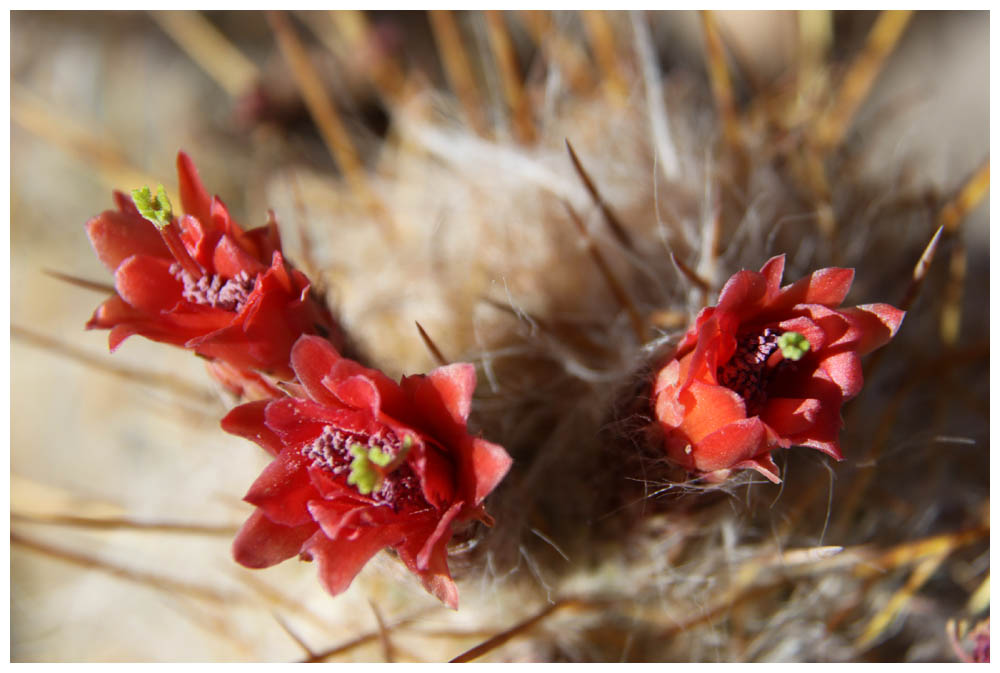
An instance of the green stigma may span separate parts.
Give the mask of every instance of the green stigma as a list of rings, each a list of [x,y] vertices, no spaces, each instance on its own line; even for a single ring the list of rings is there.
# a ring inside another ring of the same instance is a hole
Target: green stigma
[[[173,217],[171,204],[163,186],[159,184],[155,197],[148,186],[130,191],[133,202],[142,216],[154,224],[158,229],[162,229],[170,223]]]
[[[392,471],[402,463],[414,442],[412,436],[408,435],[403,438],[400,452],[395,457],[381,446],[372,446],[366,450],[362,444],[356,443],[349,446],[350,453],[355,457],[351,463],[347,483],[355,486],[361,494],[367,495],[377,490],[381,487],[383,475]]]
[[[778,337],[777,343],[784,358],[794,361],[801,359],[810,349],[810,344],[804,335],[794,331],[790,331],[784,333]]]
[[[378,465],[378,461],[371,460],[371,456],[376,455],[381,459],[383,452],[375,447],[366,452],[364,447],[360,444],[355,443],[348,448],[354,457],[350,465],[350,472],[347,479],[347,483],[355,486],[362,495],[369,495],[381,485],[381,477],[378,471],[373,466],[373,462]]]

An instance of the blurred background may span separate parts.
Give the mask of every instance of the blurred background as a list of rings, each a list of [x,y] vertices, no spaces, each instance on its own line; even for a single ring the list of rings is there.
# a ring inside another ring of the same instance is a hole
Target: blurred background
[[[253,12],[15,12],[11,13],[11,660],[16,661],[288,661],[323,655],[334,660],[438,660],[450,658],[516,622],[509,604],[485,599],[472,579],[460,585],[469,608],[452,615],[438,606],[385,554],[375,560],[347,594],[333,600],[321,590],[312,567],[292,562],[264,571],[246,571],[230,561],[229,540],[250,509],[239,499],[267,461],[254,445],[221,433],[216,424],[233,401],[211,387],[197,358],[135,337],[109,356],[106,333],[82,329],[104,294],[54,277],[58,273],[102,284],[113,282],[90,248],[82,224],[111,205],[111,191],[161,183],[176,194],[175,153],[182,148],[192,156],[210,193],[219,194],[244,226],[260,226],[274,208],[293,261],[316,279],[365,350],[393,377],[434,366],[411,326],[418,318],[446,353],[467,357],[481,341],[461,308],[488,288],[517,295],[549,287],[603,292],[597,273],[581,279],[525,254],[510,281],[493,270],[514,262],[503,242],[513,229],[532,230],[505,182],[528,176],[510,156],[533,142],[539,182],[593,211],[565,156],[564,138],[570,136],[608,196],[625,214],[650,212],[651,193],[629,196],[656,176],[650,136],[621,111],[642,103],[651,72],[642,68],[644,52],[668,84],[668,107],[682,104],[693,157],[719,135],[703,18],[696,13],[554,13],[294,12],[269,16]],[[853,176],[909,194],[930,213],[911,237],[927,242],[935,215],[985,165],[988,184],[989,16],[986,12],[914,13],[877,63],[852,116],[848,143],[865,157]],[[952,293],[960,324],[934,313],[907,317],[908,349],[931,357],[956,353],[942,385],[956,408],[935,406],[934,381],[916,382],[920,404],[903,403],[891,446],[907,475],[931,471],[923,457],[949,455],[978,481],[934,484],[965,494],[929,509],[958,508],[948,516],[958,531],[988,504],[988,199],[970,197],[927,286],[934,297]],[[736,107],[748,109],[810,63],[822,62],[822,92],[833,91],[870,40],[877,13],[724,12],[713,15],[726,49]],[[954,563],[925,568],[935,599],[913,597],[924,583],[904,573],[872,603],[887,604],[900,586],[915,583],[906,598],[929,641],[891,640],[903,613],[891,613],[885,635],[864,642],[863,624],[826,658],[937,660],[953,658],[944,627],[948,619],[981,616],[983,579],[988,593],[988,518],[984,530]],[[428,285],[406,265],[423,247],[386,251],[366,194],[371,190],[388,210],[428,220],[420,235],[455,258],[473,249],[494,260],[472,270],[422,264]],[[883,261],[902,280],[889,287],[878,274],[860,272],[855,303],[899,300],[920,250],[856,230],[857,257]],[[717,645],[652,653],[637,649],[622,659],[791,659],[824,657],[807,648],[740,650]],[[508,229],[491,230],[491,246],[471,248],[466,213],[481,198],[504,209]],[[494,651],[495,660],[603,659],[606,650],[547,645]],[[441,164],[462,142],[474,158],[486,142],[497,163]],[[866,404],[881,409],[891,401],[891,378]],[[587,259],[575,241],[562,248],[568,265]],[[925,433],[914,415],[933,406],[938,417]],[[811,521],[811,534],[824,530],[823,510]],[[913,535],[943,532],[914,522]],[[756,268],[767,258],[729,260]],[[824,256],[802,253],[797,268]],[[859,434],[881,433],[874,419]],[[877,525],[862,541],[879,542]],[[722,267],[715,282],[738,269]]]

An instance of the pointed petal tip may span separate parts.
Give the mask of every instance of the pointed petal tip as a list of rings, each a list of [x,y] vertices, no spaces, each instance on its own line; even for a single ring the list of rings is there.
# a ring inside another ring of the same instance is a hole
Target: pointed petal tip
[[[502,446],[492,443],[480,438],[473,438],[473,447],[472,464],[475,481],[475,491],[473,504],[477,506],[492,492],[508,473],[513,463],[513,459]]]
[[[445,407],[457,424],[464,425],[467,421],[471,408],[471,401],[477,382],[475,367],[470,363],[454,363],[436,368],[427,374],[427,378],[438,392]]]

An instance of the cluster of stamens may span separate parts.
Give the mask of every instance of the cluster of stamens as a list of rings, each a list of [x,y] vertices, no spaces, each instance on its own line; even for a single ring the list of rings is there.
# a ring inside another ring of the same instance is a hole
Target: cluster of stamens
[[[737,347],[729,361],[720,367],[717,372],[717,379],[720,384],[734,391],[744,399],[748,417],[758,414],[767,398],[766,388],[771,372],[767,365],[770,358],[780,348],[778,342],[781,333],[766,327],[762,333],[754,333],[737,337]]]
[[[325,425],[322,432],[313,442],[302,447],[302,454],[313,461],[312,466],[322,469],[335,476],[348,477],[359,447],[365,450],[376,449],[394,459],[405,449],[396,435],[385,427],[369,436],[346,431]],[[405,505],[423,505],[424,501],[418,478],[405,460],[390,472],[383,474],[378,488],[368,495],[378,503],[387,505],[398,511]]]
[[[207,305],[229,311],[239,312],[249,297],[254,288],[256,278],[249,275],[245,270],[228,280],[217,274],[205,275],[196,279],[178,263],[173,263],[169,270],[172,275],[183,283],[184,288],[182,294],[187,301],[198,304]]]

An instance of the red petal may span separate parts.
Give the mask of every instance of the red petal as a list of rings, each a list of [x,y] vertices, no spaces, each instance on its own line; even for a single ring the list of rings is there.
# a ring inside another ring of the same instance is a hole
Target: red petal
[[[767,307],[768,312],[790,310],[793,306],[801,304],[819,304],[832,308],[836,308],[842,303],[848,292],[853,281],[854,275],[853,269],[831,267],[817,270],[783,289],[779,294]]]
[[[270,252],[265,258],[260,255],[258,245],[243,232],[239,225],[234,222],[225,204],[217,197],[213,197],[210,209],[212,226],[218,231],[231,238],[238,246],[249,254],[259,263],[268,263],[271,258]]]
[[[142,217],[130,196],[119,190],[113,190],[113,199],[119,211],[123,214],[140,218]]]
[[[512,459],[502,446],[487,441],[479,438],[473,438],[471,442],[471,456],[467,459],[469,467],[463,469],[462,481],[463,487],[470,483],[474,485],[471,504],[477,506],[491,493],[506,475],[512,464]]]
[[[205,224],[194,216],[189,214],[185,214],[179,218],[178,222],[182,242],[189,255],[196,260],[203,269],[212,270],[212,255],[215,243],[218,236],[216,232],[206,228]]]
[[[296,342],[291,351],[291,364],[299,380],[304,386],[310,397],[317,402],[324,404],[339,406],[339,401],[323,383],[324,379],[336,364],[343,359],[330,343],[318,336],[303,335]]]
[[[237,534],[232,546],[232,554],[237,563],[249,568],[266,568],[277,564],[299,553],[302,546],[317,530],[316,524],[312,522],[296,527],[286,526],[272,522],[260,510],[256,510],[243,525]]]
[[[444,546],[451,537],[451,523],[463,508],[465,504],[460,502],[452,505],[442,516],[439,520],[433,532],[427,539],[416,557],[417,567],[422,570],[426,570],[429,566],[429,560],[435,548],[439,546]]]
[[[332,425],[339,429],[354,433],[367,435],[374,434],[380,427],[368,413],[337,407],[329,407],[306,400],[288,398],[274,401],[265,410],[266,425],[278,434],[287,445],[299,445],[313,441],[322,431],[324,426]]]
[[[306,469],[309,461],[300,452],[298,448],[290,448],[285,450],[268,465],[250,488],[243,500],[261,508],[272,521],[289,526],[299,526],[312,520],[307,507],[307,502],[317,496]]]
[[[329,391],[339,389],[339,381],[356,377],[367,380],[374,390],[356,387],[357,383],[350,385],[341,392],[348,397],[340,398],[339,393],[335,392],[336,396],[347,404],[371,410],[373,414],[381,411],[394,417],[406,419],[411,410],[410,405],[399,385],[377,370],[367,368],[352,360],[346,358],[342,358],[332,366],[321,382]],[[346,402],[349,398],[354,402]]]
[[[824,358],[819,364],[819,368],[841,389],[842,400],[846,401],[855,396],[861,391],[864,381],[860,359],[854,351],[848,351],[834,354]]]
[[[822,404],[819,399],[769,398],[761,414],[761,419],[779,435],[786,438],[792,437],[808,431],[815,423],[821,410]]]
[[[253,441],[269,452],[272,456],[277,456],[284,447],[278,435],[265,425],[265,409],[272,400],[260,400],[235,407],[222,419],[221,426],[224,431]]]
[[[305,545],[304,550],[307,555],[318,560],[320,580],[331,595],[337,595],[345,591],[366,563],[379,551],[400,541],[401,534],[396,527],[390,528],[370,528],[362,530],[358,536],[349,540],[340,539],[330,540],[319,530]]]
[[[162,258],[143,255],[134,255],[120,264],[115,274],[115,285],[119,294],[124,300],[137,309],[155,314],[172,309],[183,299],[182,294],[183,285],[169,272],[170,261]]]
[[[331,539],[337,539],[345,528],[357,523],[358,515],[367,507],[356,502],[329,502],[322,500],[311,500],[308,505],[311,516],[320,526],[324,534]]]
[[[109,210],[89,220],[85,226],[92,245],[102,263],[113,273],[125,259],[135,255],[173,259],[169,251],[154,225],[140,216]]]
[[[779,471],[770,454],[766,453],[754,458],[734,465],[732,469],[754,469],[774,483],[780,483]]]
[[[840,450],[838,440],[834,438],[829,440],[808,439],[797,443],[800,445],[816,449],[826,454],[839,461],[844,459]]]
[[[183,211],[188,214],[192,215],[204,223],[210,222],[210,206],[211,200],[201,181],[193,162],[187,154],[182,151],[177,155],[177,164],[180,195]]]
[[[760,302],[765,296],[767,289],[766,279],[759,273],[745,270],[736,273],[727,281],[720,294],[716,314],[732,312],[741,319],[754,313],[759,309]]]
[[[436,544],[430,546],[430,552],[426,557],[424,566],[420,567],[417,561],[417,556],[422,549],[427,546],[426,538],[420,533],[409,536],[403,544],[397,547],[400,558],[411,571],[417,574],[426,590],[452,609],[458,610],[458,590],[451,577],[447,562],[447,542],[450,537],[450,529],[447,534],[438,539]]]
[[[850,324],[849,330],[836,345],[852,343],[859,355],[864,355],[886,344],[897,332],[906,313],[887,304],[867,304],[839,311]]]
[[[86,325],[86,329],[108,329],[122,323],[142,318],[146,315],[141,313],[125,302],[122,298],[115,294],[103,302],[96,310]]]
[[[212,260],[215,272],[227,278],[232,278],[244,271],[252,277],[268,269],[250,254],[237,245],[233,239],[224,235],[219,240],[215,248]]]
[[[672,359],[669,363],[660,370],[655,381],[653,391],[653,395],[659,395],[668,388],[672,389],[676,387],[679,381],[680,373],[680,362],[676,359]]]
[[[781,254],[768,260],[761,269],[760,273],[764,278],[766,285],[766,296],[768,300],[771,300],[779,294],[785,263],[785,255]]]
[[[826,334],[824,330],[812,320],[804,316],[801,316],[780,322],[777,326],[784,332],[793,331],[803,335],[809,343],[809,352],[815,354],[819,352],[826,344]]]
[[[466,425],[471,405],[471,401],[476,385],[476,376],[474,364],[466,363],[456,363],[437,368],[427,374],[427,381],[436,389],[445,408],[451,415],[456,424],[463,427]]]
[[[357,375],[344,378],[338,378],[327,376],[323,378],[323,383],[343,404],[356,409],[368,411],[373,417],[378,415],[381,404],[379,390],[371,379],[362,375]]]
[[[757,457],[766,450],[765,444],[766,432],[763,422],[757,416],[731,423],[719,429],[692,446],[692,456],[696,469],[707,472],[733,467],[737,464]]]
[[[412,448],[409,462],[419,477],[424,497],[434,507],[440,509],[450,504],[455,499],[456,479],[455,471],[456,467],[436,449],[426,445],[422,442]]]
[[[686,332],[684,337],[678,345],[673,355],[674,358],[680,358],[688,354],[691,348],[695,346],[698,341],[699,333],[702,326],[709,321],[716,311],[716,307],[706,307],[700,311],[693,326]]]

